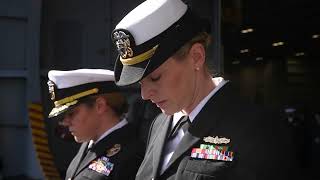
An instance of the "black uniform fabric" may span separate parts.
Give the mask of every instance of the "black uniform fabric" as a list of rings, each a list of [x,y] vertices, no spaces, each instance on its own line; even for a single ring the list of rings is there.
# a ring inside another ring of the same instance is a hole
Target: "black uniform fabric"
[[[138,139],[136,135],[136,131],[133,125],[128,124],[123,127],[116,130],[101,140],[96,144],[89,150],[87,150],[88,142],[82,144],[77,154],[71,162],[68,168],[65,179],[67,180],[70,178],[76,180],[90,179],[99,180],[130,180],[134,179],[136,173],[141,162],[143,157],[142,146]],[[98,170],[92,170],[91,166],[102,158],[107,158],[109,162],[113,165],[112,169],[108,175],[98,172]],[[113,150],[118,151],[113,147],[120,145],[120,151],[111,156],[108,156],[108,151]]]
[[[296,154],[293,148],[291,136],[283,119],[281,119],[280,113],[271,112],[259,107],[246,103],[236,96],[230,83],[226,83],[216,94],[213,95],[195,118],[177,147],[169,162],[166,170],[160,175],[162,154],[166,136],[171,126],[172,116],[168,116],[161,114],[156,118],[151,127],[145,157],[137,173],[136,180],[143,180],[150,179],[157,180],[161,179],[174,180],[273,180],[294,179],[299,177],[295,175],[297,169]],[[224,137],[230,139],[230,143],[226,144],[230,151],[234,152],[234,157],[233,161],[212,160],[195,158],[191,157],[191,152],[193,148],[199,148],[201,144],[208,144],[203,137]]]

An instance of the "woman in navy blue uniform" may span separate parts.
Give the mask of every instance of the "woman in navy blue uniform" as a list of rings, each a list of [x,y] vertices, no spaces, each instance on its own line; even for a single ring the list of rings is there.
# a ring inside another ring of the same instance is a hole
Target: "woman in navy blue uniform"
[[[217,180],[234,179],[249,180],[292,179],[291,173],[295,171],[295,155],[284,123],[277,113],[270,112],[242,101],[232,88],[232,83],[221,77],[212,77],[206,65],[207,49],[211,41],[209,23],[195,14],[189,7],[180,0],[147,0],[128,13],[117,25],[112,34],[113,41],[119,53],[115,66],[115,79],[117,85],[122,86],[140,82],[142,98],[156,104],[163,111],[154,121],[150,128],[147,147],[145,156],[136,176],[137,180],[163,179],[172,180]]]
[[[136,135],[136,127],[127,121],[124,115],[127,111],[128,107],[127,100],[120,90],[114,83],[114,75],[112,71],[99,69],[81,69],[69,71],[59,71],[53,70],[48,73],[49,80],[48,83],[51,100],[54,101],[54,107],[48,117],[56,117],[61,120],[64,126],[66,126],[74,137],[75,141],[82,144],[77,154],[71,162],[66,173],[66,180],[73,179],[98,179],[115,180],[134,179],[138,168],[142,160],[141,155],[139,156],[141,145]]]

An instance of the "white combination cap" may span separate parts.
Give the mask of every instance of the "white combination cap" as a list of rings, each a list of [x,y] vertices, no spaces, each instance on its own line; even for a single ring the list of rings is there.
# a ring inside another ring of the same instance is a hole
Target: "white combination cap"
[[[102,69],[79,69],[75,70],[66,71],[56,70],[51,70],[48,72],[48,76],[49,80],[53,82],[57,87],[59,89],[67,88],[84,84],[89,83],[105,81],[114,81],[114,72],[110,70]]]
[[[180,0],[148,0],[138,6],[134,9],[121,20],[118,24],[115,29],[125,29],[131,33],[135,41],[135,45],[139,45],[153,38],[161,33],[176,22],[186,13],[188,6]]]
[[[71,107],[75,105],[80,101],[87,97],[100,94],[111,92],[118,92],[119,88],[115,85],[114,80],[114,75],[113,71],[102,69],[80,69],[76,70],[64,71],[56,70],[52,70],[48,72],[48,86],[49,92],[51,96],[51,100],[54,102],[54,106],[49,115],[49,118],[54,117],[66,111]]]
[[[202,19],[192,12],[190,8],[181,0],[146,0],[126,15],[116,26],[111,35],[112,36],[112,40],[118,51],[119,55],[116,61],[115,68],[115,83],[120,86],[129,85],[137,82],[149,74],[163,63],[186,43],[198,34],[202,32],[210,32],[210,26],[209,21]]]

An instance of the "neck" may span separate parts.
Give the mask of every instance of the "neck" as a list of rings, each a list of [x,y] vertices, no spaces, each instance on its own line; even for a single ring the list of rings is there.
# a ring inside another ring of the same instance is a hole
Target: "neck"
[[[120,118],[117,116],[108,114],[108,115],[101,116],[100,123],[99,125],[98,123],[98,126],[96,130],[96,136],[92,139],[95,141],[99,139],[99,137],[100,137],[107,131],[113,127],[120,122]]]
[[[196,80],[195,85],[194,96],[192,101],[188,107],[182,110],[187,114],[190,114],[197,105],[216,87],[216,85],[213,81],[211,76],[209,75],[207,76],[200,76],[200,78]]]

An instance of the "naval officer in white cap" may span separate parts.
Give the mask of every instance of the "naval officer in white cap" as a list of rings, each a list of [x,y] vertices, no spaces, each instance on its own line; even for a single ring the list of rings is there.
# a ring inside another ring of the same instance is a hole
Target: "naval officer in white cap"
[[[124,115],[127,111],[128,106],[126,98],[114,83],[114,75],[113,71],[100,69],[80,69],[76,70],[66,71],[51,70],[48,74],[49,79],[48,84],[49,90],[54,106],[49,115],[50,118],[56,117],[62,121],[64,125],[68,127],[76,142],[83,144],[69,166],[66,175],[66,179],[94,179],[117,180],[126,180],[134,179],[137,170],[142,160],[138,155],[141,146],[137,138],[134,126],[128,123]]]
[[[151,125],[145,157],[138,171],[136,178],[138,180],[162,179],[173,180],[223,180],[227,179],[252,180],[288,179],[291,172],[294,158],[289,138],[279,116],[272,114],[239,100],[229,81],[225,80],[221,77],[212,77],[206,65],[207,49],[210,42],[210,27],[208,23],[194,14],[188,6],[180,0],[147,0],[128,13],[117,25],[111,35],[114,43],[119,53],[115,66],[115,79],[117,85],[122,86],[140,82],[142,99],[150,100],[158,106],[162,112]]]

